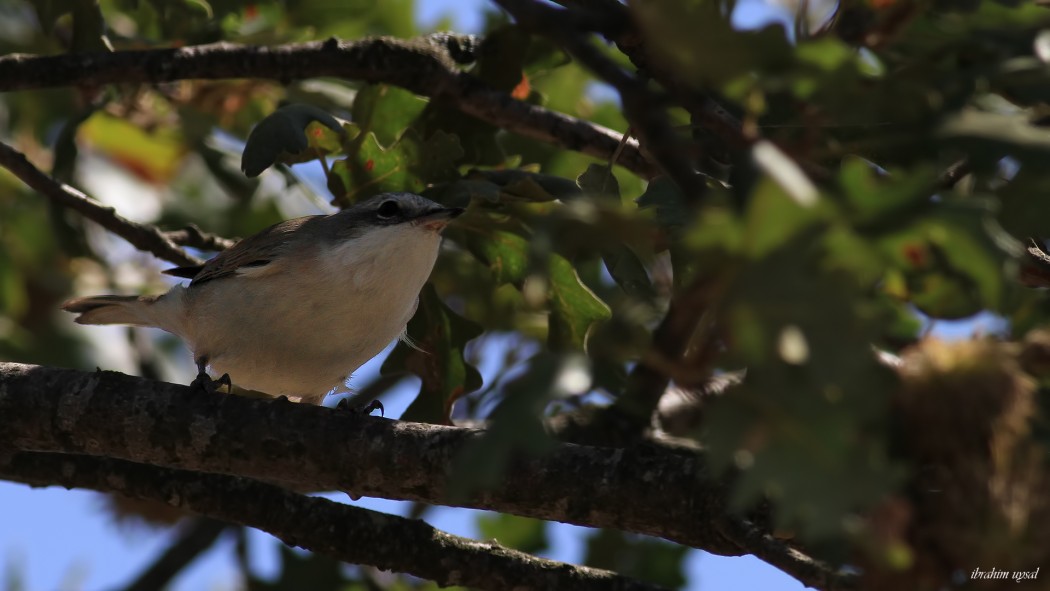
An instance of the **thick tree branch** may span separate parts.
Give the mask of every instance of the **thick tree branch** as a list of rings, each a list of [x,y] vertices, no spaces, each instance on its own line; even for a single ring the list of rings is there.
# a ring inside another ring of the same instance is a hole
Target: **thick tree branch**
[[[607,527],[662,537],[672,541],[726,555],[753,553],[782,568],[791,566],[788,546],[750,548],[747,541],[731,537],[737,525],[727,512],[724,486],[711,475],[699,454],[650,444],[618,449],[562,444],[542,458],[514,458],[499,485],[450,500],[448,493],[461,452],[470,445],[486,445],[483,431],[391,421],[314,406],[227,396],[195,396],[189,388],[107,372],[91,373],[6,363],[0,365],[0,458],[21,451],[79,453],[110,457],[171,468],[241,476],[271,482],[288,482],[313,490],[343,490],[356,494],[491,510],[594,527]],[[844,580],[810,559],[819,575],[787,571],[807,584],[820,588],[841,587]]]
[[[0,92],[62,86],[122,83],[154,83],[193,79],[222,79],[241,78],[274,79],[284,82],[326,76],[377,83],[392,84],[445,103],[493,125],[533,139],[607,160],[615,152],[623,134],[597,125],[512,98],[508,94],[491,89],[476,78],[458,70],[446,47],[447,35],[408,40],[383,37],[347,42],[332,38],[326,41],[263,47],[223,43],[179,48],[37,56],[17,54],[0,57]],[[658,172],[641,152],[637,142],[628,141],[616,163],[647,179]]]
[[[162,259],[181,265],[199,265],[201,261],[185,252],[154,226],[131,221],[117,214],[113,208],[104,206],[71,186],[59,182],[44,173],[29,162],[25,155],[4,143],[0,142],[0,165],[8,170],[30,187],[46,197],[57,205],[74,210],[82,215],[121,237],[140,250],[151,253]]]
[[[365,564],[433,580],[442,585],[459,585],[485,589],[527,589],[542,590],[562,588],[589,590],[656,591],[659,587],[646,584],[607,571],[557,562],[503,547],[494,542],[481,542],[441,532],[424,522],[337,503],[326,499],[304,496],[270,485],[244,478],[160,468],[118,460],[61,454],[19,453],[7,465],[0,464],[0,477],[42,486],[55,484],[123,494],[131,497],[158,501],[205,515],[267,531],[291,546],[297,546],[351,563]]]

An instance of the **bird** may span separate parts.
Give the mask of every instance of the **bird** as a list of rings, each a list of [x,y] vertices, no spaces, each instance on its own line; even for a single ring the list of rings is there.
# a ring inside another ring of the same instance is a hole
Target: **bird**
[[[75,298],[64,303],[62,309],[76,314],[75,323],[90,325],[117,324],[159,328],[180,337],[190,348],[198,371],[194,384],[215,390],[220,382],[229,387],[231,379],[239,387],[304,403],[321,404],[327,393],[345,383],[353,372],[397,338],[406,338],[407,324],[417,308],[419,295],[435,264],[445,227],[465,210],[446,207],[413,193],[397,192],[379,195],[331,215],[308,216],[283,221],[240,241],[202,265],[169,269],[164,273],[190,279],[189,285],[177,284],[164,294],[139,296],[105,295]],[[224,377],[212,382],[207,368]]]

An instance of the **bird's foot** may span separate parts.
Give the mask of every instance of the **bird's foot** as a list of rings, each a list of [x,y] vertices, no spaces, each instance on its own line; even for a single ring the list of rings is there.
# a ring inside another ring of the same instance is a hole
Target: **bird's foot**
[[[379,401],[374,399],[364,406],[356,407],[350,405],[349,398],[344,398],[336,405],[335,409],[349,412],[355,415],[363,415],[368,416],[376,410],[379,410],[381,415],[385,418],[385,410],[383,404]]]
[[[209,394],[213,394],[219,392],[221,386],[225,386],[227,395],[232,392],[232,382],[228,373],[224,374],[216,380],[212,380],[208,374],[202,371],[198,373],[195,379],[191,382],[190,387],[197,391]]]

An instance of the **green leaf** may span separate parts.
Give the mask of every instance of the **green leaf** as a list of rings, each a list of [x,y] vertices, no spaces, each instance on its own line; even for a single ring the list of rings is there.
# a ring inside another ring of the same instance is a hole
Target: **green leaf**
[[[611,318],[610,308],[588,288],[580,279],[573,264],[560,255],[554,254],[550,256],[549,271],[549,287],[551,311],[549,321],[548,345],[552,350],[585,349],[588,335],[593,325],[597,322]]]
[[[414,130],[408,129],[395,144],[387,148],[381,146],[373,133],[363,134],[357,149],[346,158],[336,161],[332,166],[332,174],[329,179],[329,187],[335,196],[335,203],[351,204],[381,193],[395,191],[405,191],[421,193],[432,183],[452,180],[458,177],[457,164],[463,153],[457,137],[440,131],[436,132],[425,141]]]
[[[895,172],[891,175],[880,176],[876,172],[872,164],[859,158],[852,157],[844,159],[839,174],[839,183],[842,188],[851,218],[859,225],[877,224],[881,222],[896,223],[908,218],[909,210],[920,207],[930,202],[932,189],[935,185],[936,177],[931,167],[919,166],[916,170]]]
[[[386,84],[370,84],[359,90],[353,103],[352,119],[365,133],[370,132],[374,133],[379,144],[383,146],[389,146],[395,142],[409,125],[423,112],[428,103],[410,91]]]
[[[459,109],[437,102],[431,102],[420,116],[416,127],[424,136],[439,130],[459,136],[464,151],[463,162],[484,166],[497,166],[506,162],[506,154],[497,138],[500,128],[464,113]],[[492,88],[509,93],[524,79],[523,67],[529,55],[530,36],[516,25],[503,25],[489,32],[476,50],[477,62],[472,74]]]
[[[609,166],[591,163],[588,167],[586,171],[578,177],[576,183],[585,195],[591,196],[602,199],[615,199],[618,203],[620,199],[620,192],[618,183]]]
[[[822,220],[824,216],[819,203],[815,206],[806,206],[800,204],[786,193],[780,185],[765,178],[758,183],[751,197],[746,216],[743,239],[745,250],[750,257],[758,259],[781,247],[785,243]]]
[[[497,514],[479,514],[476,523],[481,539],[496,541],[502,545],[531,554],[536,554],[549,549],[546,533],[546,521],[500,513]]]
[[[529,244],[525,237],[505,231],[492,231],[484,234],[478,231],[469,231],[466,236],[466,246],[477,259],[487,265],[498,283],[511,283],[519,286],[525,279],[528,273],[529,261]]]
[[[319,154],[313,151],[308,151],[310,140],[307,135],[307,126],[316,121],[342,137],[345,132],[338,121],[328,113],[311,105],[291,104],[278,109],[258,123],[248,136],[242,156],[241,169],[248,177],[255,177],[262,173],[265,169],[278,162],[301,162],[317,158]],[[312,133],[320,133],[314,127]],[[328,141],[325,146],[332,147]]]
[[[649,275],[637,254],[625,244],[603,247],[601,253],[606,268],[616,283],[630,296],[646,299],[652,297],[654,293]],[[590,164],[585,172],[577,178],[577,184],[584,193],[595,198],[620,203],[619,185],[609,166],[595,164]]]
[[[416,348],[401,340],[383,363],[381,370],[383,375],[404,371],[417,375],[422,381],[420,392],[401,418],[404,420],[442,424],[451,424],[450,415],[454,402],[459,398],[479,388],[482,384],[480,373],[464,359],[464,351],[467,343],[482,333],[481,327],[457,314],[443,302],[429,282],[421,292],[417,310],[407,327],[407,336]]]
[[[504,196],[513,199],[534,202],[547,202],[557,200],[569,200],[579,197],[583,193],[574,181],[562,177],[530,172],[518,169],[505,169],[501,170],[472,171],[468,174],[468,178],[475,179],[483,179],[498,186]]]

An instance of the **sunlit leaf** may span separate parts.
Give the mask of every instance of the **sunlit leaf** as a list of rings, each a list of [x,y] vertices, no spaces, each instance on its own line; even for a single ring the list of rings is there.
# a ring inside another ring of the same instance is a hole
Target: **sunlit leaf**
[[[496,281],[500,283],[510,283],[519,284],[526,278],[528,270],[528,241],[523,237],[506,231],[492,231],[487,233],[475,232],[468,232],[466,239],[466,246],[479,260],[488,265]]]
[[[548,346],[553,350],[563,350],[567,348],[584,349],[590,329],[596,322],[610,318],[610,308],[582,283],[573,265],[566,259],[558,255],[551,255],[549,270],[551,312],[549,324]]]
[[[358,90],[353,104],[352,119],[365,133],[369,132],[374,133],[379,144],[385,147],[394,143],[404,131],[427,106],[427,102],[413,93],[397,87],[384,84],[372,84]]]
[[[456,165],[463,153],[457,137],[438,131],[424,141],[415,130],[408,129],[396,143],[386,149],[380,145],[373,133],[364,134],[355,151],[343,159],[338,160],[333,164],[329,184],[337,203],[350,204],[384,192],[401,191],[421,193],[432,183],[452,180],[458,177]]]

